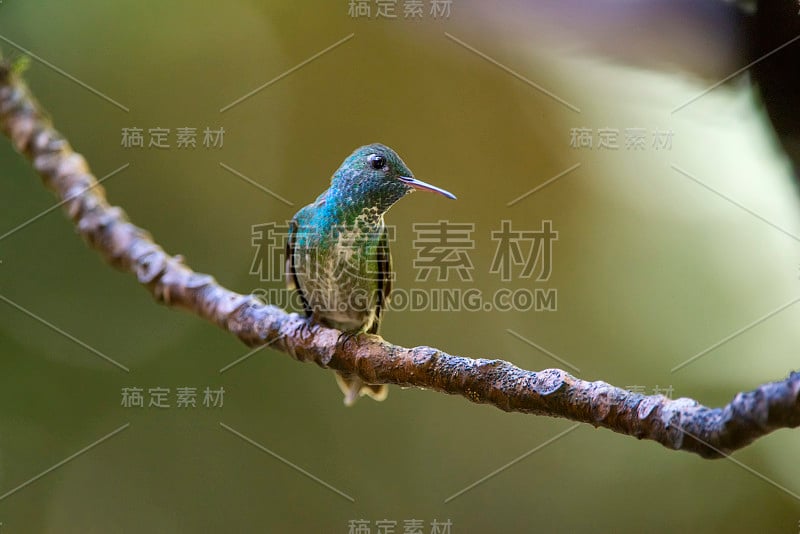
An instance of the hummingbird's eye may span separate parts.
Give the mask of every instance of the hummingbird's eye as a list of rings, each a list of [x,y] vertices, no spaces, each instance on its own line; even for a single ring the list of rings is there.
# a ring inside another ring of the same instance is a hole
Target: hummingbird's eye
[[[367,158],[372,168],[376,170],[382,170],[386,165],[386,161],[384,157],[377,154],[372,154]]]

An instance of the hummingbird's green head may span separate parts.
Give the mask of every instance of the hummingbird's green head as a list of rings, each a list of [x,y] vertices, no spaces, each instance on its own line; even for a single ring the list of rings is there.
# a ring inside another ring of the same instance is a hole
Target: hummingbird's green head
[[[366,208],[377,207],[380,212],[384,212],[405,195],[416,190],[423,190],[438,193],[448,198],[455,199],[454,195],[444,190],[416,179],[397,153],[385,145],[376,143],[359,147],[346,159],[332,177],[331,189],[341,203],[352,208]]]

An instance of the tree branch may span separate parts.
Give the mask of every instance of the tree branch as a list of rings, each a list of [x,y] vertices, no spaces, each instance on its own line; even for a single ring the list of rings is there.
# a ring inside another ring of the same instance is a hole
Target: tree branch
[[[536,372],[524,370],[502,360],[476,359],[451,355],[430,347],[403,348],[371,335],[362,335],[343,345],[337,343],[339,331],[307,324],[303,318],[220,286],[211,276],[197,273],[184,264],[180,256],[169,256],[145,231],[130,223],[122,209],[110,205],[86,162],[53,127],[10,62],[0,62],[0,126],[18,151],[28,158],[45,183],[62,201],[66,211],[84,240],[117,269],[134,274],[156,299],[167,306],[182,308],[229,331],[249,346],[269,344],[298,360],[359,377],[367,382],[419,387],[462,396],[475,403],[490,404],[503,410],[564,418],[606,428],[641,439],[651,439],[673,449],[695,452],[705,458],[719,458],[777,429],[800,427],[800,373],[794,371],[783,381],[765,384],[753,391],[739,394],[726,407],[713,409],[686,398],[672,400],[660,395],[646,396],[618,388],[601,381],[587,382],[556,368]]]

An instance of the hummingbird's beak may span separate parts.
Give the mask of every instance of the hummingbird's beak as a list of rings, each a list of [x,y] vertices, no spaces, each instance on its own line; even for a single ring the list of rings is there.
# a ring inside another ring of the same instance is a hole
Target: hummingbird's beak
[[[450,199],[456,199],[456,196],[449,192],[443,189],[437,187],[415,178],[411,177],[400,176],[399,179],[403,182],[409,185],[418,190],[428,191],[440,194]]]

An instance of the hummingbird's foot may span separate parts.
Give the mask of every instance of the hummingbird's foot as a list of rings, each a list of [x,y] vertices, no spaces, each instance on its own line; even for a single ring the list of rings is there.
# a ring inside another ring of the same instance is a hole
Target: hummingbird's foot
[[[312,326],[309,320],[305,320],[294,330],[293,335],[295,337],[299,337],[303,339],[312,334]]]
[[[342,332],[338,337],[337,340],[337,345],[341,344],[345,349],[348,342],[353,341],[361,332],[357,330],[353,331]]]

